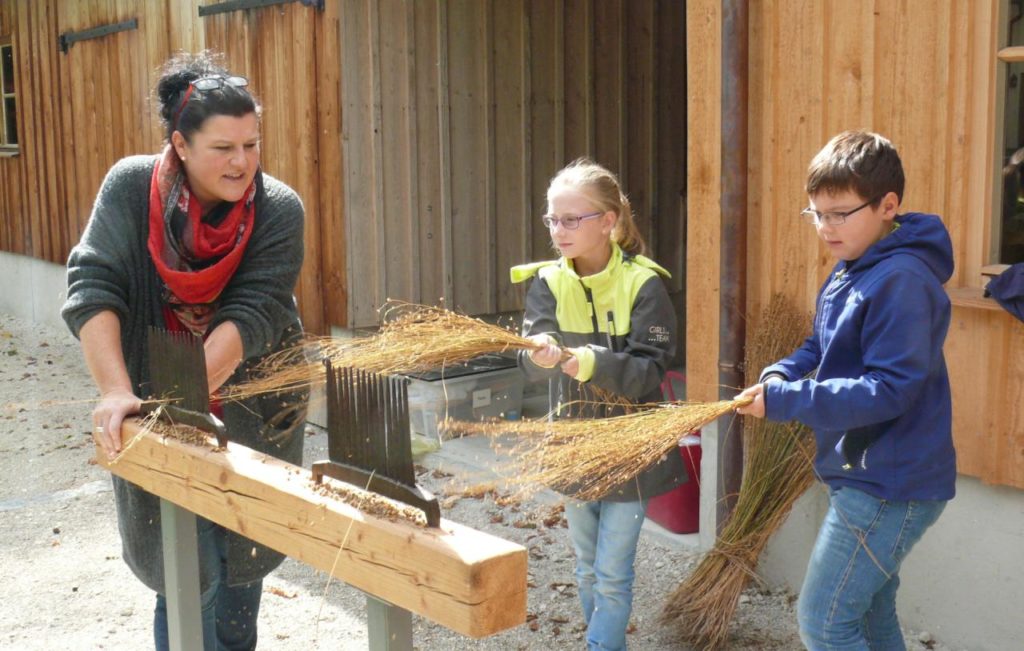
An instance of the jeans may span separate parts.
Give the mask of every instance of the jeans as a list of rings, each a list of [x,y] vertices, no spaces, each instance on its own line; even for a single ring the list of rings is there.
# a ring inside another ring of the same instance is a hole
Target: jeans
[[[904,651],[905,647],[896,611],[896,598],[901,564],[925,531],[936,521],[946,505],[946,501],[895,501],[879,499],[854,488],[843,487],[830,491],[830,507],[817,538],[798,602],[798,617],[801,639],[809,651]]]
[[[262,580],[238,586],[228,586],[226,581],[227,573],[227,542],[225,529],[203,518],[197,518],[197,532],[199,564],[208,569],[207,574],[212,577],[210,584],[200,597],[204,645],[204,651],[248,651],[256,648],[257,636],[256,626],[262,591]],[[156,651],[169,651],[169,644],[166,597],[157,593],[154,615],[154,641]]]
[[[607,501],[585,502],[568,501],[566,505],[565,515],[569,525],[569,532],[576,556],[576,577],[585,621],[587,625],[587,648],[592,651],[624,650],[626,646],[625,636],[632,606],[632,587],[635,575],[633,567],[640,530],[644,520],[647,505],[645,501],[611,502]]]

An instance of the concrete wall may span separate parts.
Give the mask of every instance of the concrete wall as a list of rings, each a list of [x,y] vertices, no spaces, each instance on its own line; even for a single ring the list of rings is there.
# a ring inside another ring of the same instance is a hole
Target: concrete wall
[[[64,324],[59,312],[65,298],[66,290],[65,266],[39,260],[34,258],[0,251],[0,313],[11,315],[24,320],[64,329]]]
[[[950,648],[974,651],[1004,651],[1024,648],[1024,618],[1020,615],[1024,600],[1024,491],[1002,487],[988,486],[973,478],[960,476],[957,482],[957,495],[937,522],[912,551],[901,570],[901,585],[898,597],[898,612],[904,627],[926,631]],[[770,542],[758,569],[771,587],[783,586],[795,593],[799,590],[818,528],[828,507],[827,493],[821,484],[815,484],[796,504],[788,520]]]

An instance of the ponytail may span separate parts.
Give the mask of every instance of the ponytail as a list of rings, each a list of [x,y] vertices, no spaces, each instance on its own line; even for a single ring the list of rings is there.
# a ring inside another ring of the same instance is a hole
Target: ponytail
[[[624,194],[620,194],[621,207],[616,224],[611,233],[611,239],[616,242],[625,253],[632,255],[642,255],[646,253],[646,245],[635,221],[630,202]]]

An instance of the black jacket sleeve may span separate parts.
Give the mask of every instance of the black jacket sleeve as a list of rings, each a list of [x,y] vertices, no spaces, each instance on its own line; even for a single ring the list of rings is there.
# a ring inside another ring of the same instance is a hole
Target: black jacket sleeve
[[[522,334],[527,337],[539,334],[546,334],[550,336],[557,342],[561,343],[556,315],[556,299],[544,279],[538,276],[532,279],[526,295]],[[518,351],[518,364],[530,381],[557,377],[562,372],[558,365],[551,368],[540,367],[531,361],[528,351]]]

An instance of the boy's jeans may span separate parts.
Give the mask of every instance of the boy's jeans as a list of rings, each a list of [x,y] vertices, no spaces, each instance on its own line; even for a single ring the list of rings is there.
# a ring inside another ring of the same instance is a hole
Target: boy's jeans
[[[937,519],[946,505],[946,501],[899,501],[881,500],[856,489],[842,487],[830,491],[830,507],[819,532],[799,599],[798,612],[801,639],[809,651],[903,651],[905,647],[896,612],[896,595],[901,564],[913,546]]]
[[[576,576],[584,617],[587,624],[587,646],[590,651],[617,651],[626,649],[625,634],[631,610],[633,581],[635,576],[633,567],[640,530],[645,517],[647,501],[619,502],[579,502],[570,500],[566,502],[565,515],[569,525],[569,533],[576,553]]]
[[[262,581],[231,587],[226,584],[226,568],[227,546],[225,529],[201,517],[197,521],[197,535],[200,564],[210,569],[209,575],[215,578],[201,595],[201,614],[203,631],[204,651],[240,651],[256,649],[257,637],[256,626],[262,591]],[[168,651],[169,645],[166,598],[158,593],[154,613],[154,638],[156,651]]]

